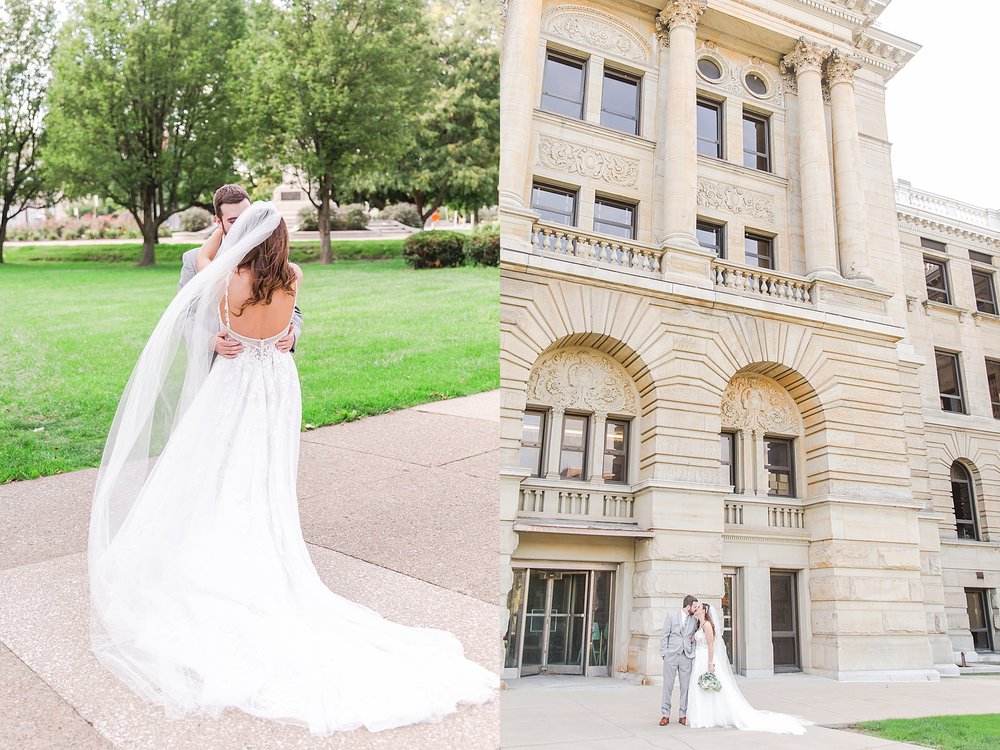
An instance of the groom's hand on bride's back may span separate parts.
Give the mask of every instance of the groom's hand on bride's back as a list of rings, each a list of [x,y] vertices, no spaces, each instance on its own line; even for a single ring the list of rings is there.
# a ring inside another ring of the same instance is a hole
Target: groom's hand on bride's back
[[[228,338],[225,332],[220,332],[215,339],[214,351],[219,355],[226,358],[235,358],[243,349],[243,345],[241,342],[234,340]]]

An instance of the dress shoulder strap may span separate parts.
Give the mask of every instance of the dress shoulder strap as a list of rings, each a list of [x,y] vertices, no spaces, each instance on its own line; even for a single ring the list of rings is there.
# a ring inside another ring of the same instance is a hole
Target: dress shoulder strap
[[[229,297],[229,287],[232,276],[232,272],[227,277],[224,299],[225,305],[225,324],[227,329],[231,328]]]

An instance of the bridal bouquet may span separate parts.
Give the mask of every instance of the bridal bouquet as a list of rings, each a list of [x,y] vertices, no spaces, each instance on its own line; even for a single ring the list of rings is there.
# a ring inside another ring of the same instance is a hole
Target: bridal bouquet
[[[701,689],[711,692],[720,692],[722,687],[721,683],[714,673],[706,672],[699,677],[697,683]]]

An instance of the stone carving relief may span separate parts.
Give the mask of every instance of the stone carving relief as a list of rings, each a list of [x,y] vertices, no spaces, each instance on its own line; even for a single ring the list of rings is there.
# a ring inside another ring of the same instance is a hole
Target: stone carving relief
[[[701,0],[669,0],[660,15],[666,22],[669,29],[681,25],[696,27],[698,21],[704,11],[704,7]]]
[[[801,435],[800,421],[796,405],[786,391],[775,383],[760,377],[749,375],[734,377],[729,383],[722,400],[721,415],[723,427],[752,433],[758,435],[769,433],[792,435]]]
[[[770,224],[775,224],[775,203],[773,197],[747,189],[741,188],[728,184],[699,179],[697,185],[697,204],[704,207],[721,209],[732,213],[743,214],[760,219]]]
[[[595,9],[582,6],[569,6],[559,5],[543,19],[544,28],[551,34],[623,58],[650,65],[651,53],[649,45],[632,29],[613,15]]]
[[[782,60],[780,68],[784,71],[791,71],[797,74],[808,71],[822,72],[823,63],[831,52],[831,48],[808,40],[804,37],[799,39],[796,45]]]
[[[635,187],[638,181],[639,171],[639,160],[609,153],[583,145],[543,135],[539,138],[538,153],[538,161],[540,165],[557,170],[601,180],[625,187]]]
[[[701,79],[711,85],[717,86],[728,92],[744,97],[766,101],[775,106],[784,108],[785,104],[785,93],[789,88],[787,80],[782,76],[775,76],[767,68],[761,58],[754,56],[749,57],[747,63],[741,65],[729,62],[718,50],[718,44],[706,39],[696,53],[697,60],[706,57],[716,62],[722,72],[722,77],[717,80],[713,80],[700,75]],[[768,85],[768,92],[763,95],[750,91],[745,82],[747,74],[752,72],[760,75]]]
[[[608,357],[592,350],[582,349],[568,350],[559,350],[535,364],[529,376],[527,387],[528,402],[562,408],[633,416],[637,415],[637,400],[632,380],[619,365]]]
[[[840,82],[853,83],[855,73],[861,66],[861,61],[859,57],[835,49],[831,54],[827,61],[826,69],[826,74],[828,85],[832,86]]]

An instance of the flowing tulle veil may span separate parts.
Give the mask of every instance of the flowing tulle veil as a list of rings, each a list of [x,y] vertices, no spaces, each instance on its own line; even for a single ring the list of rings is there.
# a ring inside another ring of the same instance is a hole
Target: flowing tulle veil
[[[110,606],[109,593],[115,572],[109,551],[122,524],[142,498],[142,489],[159,455],[209,374],[213,356],[214,339],[219,330],[219,308],[229,275],[251,250],[273,233],[282,217],[270,202],[256,202],[240,216],[226,235],[215,260],[177,293],[154,328],[129,379],[118,406],[105,447],[95,489],[89,533],[88,558],[91,599],[91,634],[94,651],[103,662],[114,661],[112,638],[103,625],[102,615]]]

